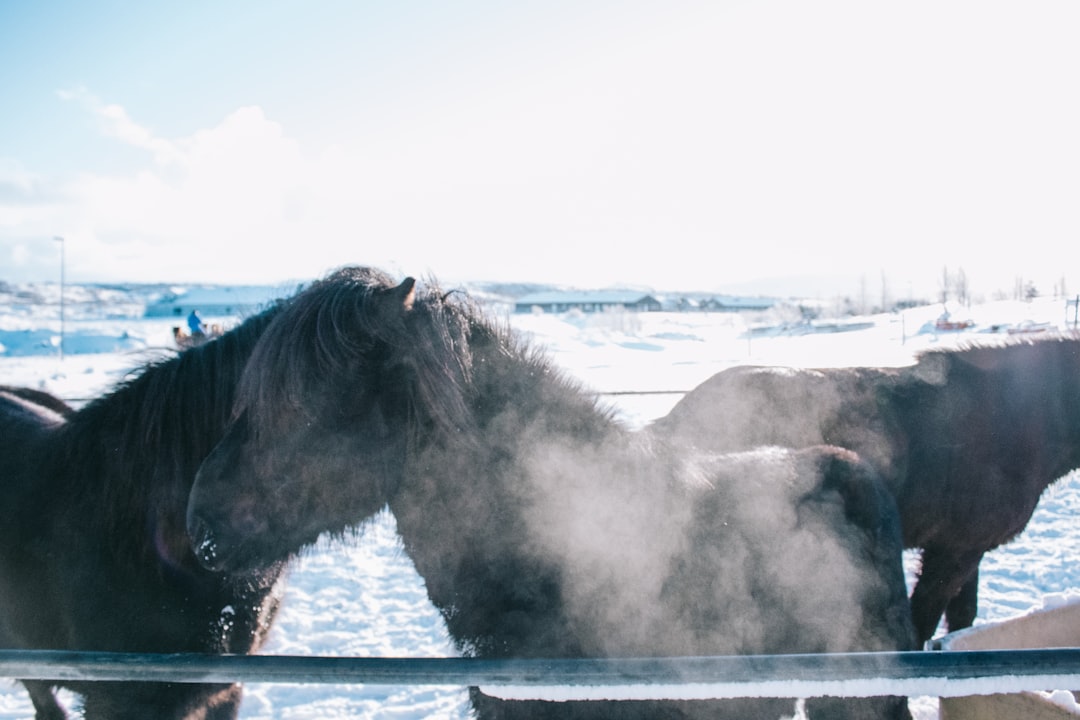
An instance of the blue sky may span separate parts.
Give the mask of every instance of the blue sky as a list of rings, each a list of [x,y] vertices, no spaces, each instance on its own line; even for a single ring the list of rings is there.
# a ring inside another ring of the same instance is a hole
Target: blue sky
[[[1080,9],[1075,2],[615,2],[350,2],[0,2],[0,280],[49,279],[57,273],[57,236],[64,236],[69,278],[88,281],[276,282],[313,277],[344,263],[373,264],[397,274],[434,275],[442,279],[556,282],[591,287],[629,284],[664,289],[723,289],[778,278],[799,291],[879,293],[883,276],[892,295],[935,290],[945,269],[963,270],[976,293],[1010,289],[1019,276],[1048,293],[1064,279],[1073,293],[1080,288]]]

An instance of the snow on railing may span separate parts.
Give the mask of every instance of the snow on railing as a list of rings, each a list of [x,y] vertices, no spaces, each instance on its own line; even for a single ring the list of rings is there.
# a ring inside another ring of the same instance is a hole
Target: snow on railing
[[[863,697],[885,695],[953,697],[1080,687],[1080,648],[1061,649],[852,653],[753,656],[587,659],[380,658],[259,655],[138,654],[35,650],[0,650],[0,677],[62,681],[121,681],[203,683],[252,682],[302,684],[445,685],[479,686],[488,695],[510,699],[582,700],[709,699],[744,697],[809,697],[826,696]]]

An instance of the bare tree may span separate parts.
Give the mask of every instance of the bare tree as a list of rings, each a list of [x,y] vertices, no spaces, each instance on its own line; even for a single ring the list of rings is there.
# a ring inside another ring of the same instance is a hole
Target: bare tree
[[[954,291],[957,301],[964,306],[970,307],[971,301],[967,276],[962,266],[952,278]]]

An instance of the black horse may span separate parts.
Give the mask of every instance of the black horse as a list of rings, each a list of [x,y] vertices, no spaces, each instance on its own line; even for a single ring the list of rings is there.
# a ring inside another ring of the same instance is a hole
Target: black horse
[[[199,556],[208,567],[236,572],[288,557],[319,534],[364,521],[388,500],[407,551],[463,654],[482,657],[579,657],[892,650],[913,648],[895,505],[870,468],[848,451],[822,447],[797,452],[777,449],[723,456],[690,454],[629,431],[542,356],[484,318],[466,298],[443,295],[437,288],[403,299],[399,315],[386,318],[400,338],[394,358],[386,357],[379,371],[387,387],[380,409],[388,428],[408,439],[407,463],[376,487],[355,472],[372,466],[373,442],[351,423],[357,387],[369,384],[353,357],[370,332],[327,285],[309,293],[312,302],[337,313],[331,325],[343,334],[334,345],[305,346],[290,314],[283,313],[267,331],[246,370],[237,400],[236,421],[202,466],[190,499],[188,523]],[[482,717],[777,717],[792,711],[792,701],[561,703],[499,701],[473,690],[473,702]],[[907,717],[903,698],[813,701],[809,710],[814,717]],[[321,438],[352,434],[350,444],[331,443],[335,456],[327,469]]]
[[[1080,339],[1069,337],[925,353],[910,367],[797,370],[792,368],[738,367],[720,372],[689,393],[665,416],[652,425],[653,432],[714,451],[734,451],[767,444],[798,448],[825,442],[854,450],[878,470],[896,500],[900,512],[905,547],[922,549],[922,570],[911,598],[913,619],[920,644],[933,636],[943,613],[950,631],[972,625],[977,611],[978,568],[984,553],[1014,538],[1024,529],[1045,487],[1080,465]]]
[[[225,433],[242,370],[263,331],[290,302],[285,300],[217,339],[150,366],[109,394],[73,412],[22,389],[0,394],[0,647],[138,652],[250,653],[262,644],[279,602],[283,564],[270,564],[256,571],[232,576],[207,571],[194,559],[185,525],[186,503],[198,466]],[[172,684],[58,682],[83,696],[85,718],[235,718],[241,694],[239,686]],[[47,682],[26,681],[39,720],[66,716]],[[365,310],[375,313],[393,288],[365,287],[370,292]],[[350,397],[350,421],[364,428],[359,384]],[[378,349],[354,348],[359,357]]]

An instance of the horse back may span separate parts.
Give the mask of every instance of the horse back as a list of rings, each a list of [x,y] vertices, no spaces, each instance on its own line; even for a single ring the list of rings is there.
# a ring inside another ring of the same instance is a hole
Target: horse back
[[[852,449],[886,476],[902,450],[902,440],[897,435],[894,416],[887,398],[903,381],[901,371],[888,368],[803,369],[783,367],[739,366],[716,374],[682,398],[667,416],[656,421],[652,427],[667,437],[713,452],[735,452],[771,445],[792,448],[802,448],[825,444]]]
[[[45,391],[27,387],[0,385],[0,393],[8,393],[38,406],[46,408],[65,417],[74,412],[73,408],[63,400]]]

